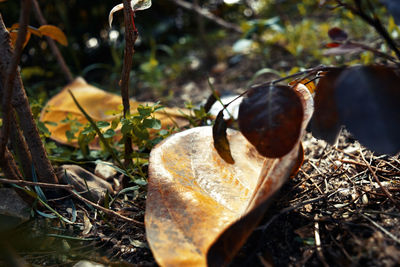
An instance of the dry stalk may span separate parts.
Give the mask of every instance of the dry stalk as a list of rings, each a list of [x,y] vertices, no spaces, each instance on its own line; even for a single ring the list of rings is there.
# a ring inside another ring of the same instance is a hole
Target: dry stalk
[[[400,210],[400,206],[399,203],[396,202],[393,197],[387,189],[387,188],[383,186],[376,174],[374,170],[373,170],[371,166],[366,160],[360,148],[360,154],[367,167],[372,174],[375,180],[379,185],[382,190],[388,198],[389,199],[391,200],[396,207]]]
[[[124,6],[124,10],[125,36],[125,45],[123,67],[121,77],[121,93],[123,104],[123,111],[124,119],[128,115],[130,111],[129,92],[129,80],[133,59],[134,49],[134,45],[137,39],[138,35],[138,31],[133,27],[134,23],[133,17],[134,15],[130,5],[130,1],[127,0],[123,0]],[[130,135],[125,136],[124,151],[124,164],[126,167],[132,164],[131,156],[133,151],[132,146],[132,139]]]

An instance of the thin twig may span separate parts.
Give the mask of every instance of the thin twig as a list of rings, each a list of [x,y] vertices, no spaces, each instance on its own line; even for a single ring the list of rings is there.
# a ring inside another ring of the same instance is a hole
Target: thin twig
[[[84,202],[102,211],[107,214],[123,219],[123,220],[131,222],[138,225],[143,225],[143,223],[127,217],[109,209],[103,207],[86,199],[77,193],[72,185],[54,184],[26,181],[22,180],[0,179],[0,183],[15,184],[25,186],[38,186],[46,188],[60,189],[64,189],[70,193],[73,196],[79,200]]]
[[[400,211],[400,207],[399,203],[396,202],[393,197],[387,189],[387,188],[383,186],[376,174],[374,170],[373,170],[371,166],[366,160],[361,150],[360,148],[360,154],[367,167],[372,174],[375,180],[379,185],[382,190],[385,194],[393,203]]]
[[[216,16],[212,13],[205,9],[204,9],[197,5],[194,5],[188,2],[181,0],[170,0],[173,2],[177,5],[186,9],[189,10],[193,11],[202,16],[208,19],[225,28],[236,32],[239,33],[243,33],[242,29],[239,26],[232,23],[226,21]]]
[[[144,224],[144,223],[122,215],[114,211],[101,206],[88,200],[81,196],[72,189],[70,189],[64,188],[69,192],[76,198],[100,210],[109,215],[115,216],[126,221],[133,223],[137,225],[143,226]]]
[[[325,198],[325,196],[320,196],[315,198],[307,200],[298,204],[294,206],[289,207],[282,209],[279,213],[274,215],[267,223],[257,228],[255,229],[264,231],[268,228],[270,224],[280,216],[284,214],[297,209],[308,204],[313,203]]]
[[[397,243],[400,244],[400,239],[395,236],[387,230],[371,219],[367,216],[363,214],[360,214],[360,215],[371,223],[377,228],[385,234],[391,238]]]
[[[395,58],[392,56],[388,54],[374,48],[364,44],[352,41],[348,41],[347,44],[354,45],[359,47],[363,49],[371,52],[394,63],[397,64],[399,64],[399,61]]]
[[[359,162],[351,160],[341,159],[337,159],[341,162],[344,163],[357,165],[361,166],[368,167],[368,165],[364,163]],[[400,172],[395,172],[388,170],[380,168],[375,166],[370,166],[372,167],[377,171],[386,173],[386,175],[399,175],[400,173]]]
[[[49,37],[46,36],[46,40],[49,45],[51,50],[57,61],[65,77],[68,82],[72,82],[73,80],[73,76],[62,55],[54,40]],[[47,22],[43,15],[37,0],[32,0],[33,2],[33,9],[37,19],[41,25],[45,25],[48,23]]]
[[[0,183],[9,184],[14,184],[24,186],[39,186],[44,188],[63,189],[73,189],[73,187],[72,185],[54,184],[38,182],[27,181],[23,180],[18,180],[6,179],[0,178]]]
[[[14,49],[11,61],[7,69],[6,73],[2,104],[3,119],[2,134],[2,138],[0,141],[0,159],[2,159],[5,152],[5,148],[7,144],[10,130],[10,115],[12,111],[11,105],[11,101],[13,94],[13,88],[18,66],[21,58],[24,43],[25,43],[27,32],[27,28],[29,20],[29,16],[31,7],[31,0],[21,0],[21,8],[18,33],[17,40]]]

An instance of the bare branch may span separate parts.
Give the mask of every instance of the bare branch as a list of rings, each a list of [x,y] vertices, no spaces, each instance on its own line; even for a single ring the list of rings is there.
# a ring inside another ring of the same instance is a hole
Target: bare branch
[[[45,36],[46,41],[49,45],[52,52],[56,58],[65,77],[68,82],[72,82],[74,78],[63,57],[61,53],[54,40],[49,37]],[[41,25],[45,25],[48,23],[47,22],[43,15],[37,0],[32,0],[33,2],[33,9],[35,13],[37,19]]]
[[[243,33],[243,32],[239,26],[232,23],[226,21],[216,16],[207,10],[200,7],[200,6],[192,4],[182,0],[170,0],[173,2],[177,5],[186,9],[189,10],[193,11],[202,16],[210,20],[223,27],[236,32],[239,33]]]

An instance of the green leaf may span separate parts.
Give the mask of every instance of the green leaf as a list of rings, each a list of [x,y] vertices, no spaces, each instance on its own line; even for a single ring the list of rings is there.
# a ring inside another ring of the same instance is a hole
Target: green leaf
[[[93,132],[95,132],[94,128],[90,126],[88,126],[85,128],[84,129],[81,133],[81,134],[85,135],[89,134]]]
[[[110,129],[106,130],[103,134],[104,137],[106,138],[110,138],[114,136],[116,134],[114,130],[113,129]]]
[[[120,122],[120,118],[117,118],[113,120],[111,124],[111,128],[115,130],[118,126]]]
[[[121,131],[123,135],[129,134],[133,129],[133,125],[129,122],[127,122],[123,124],[121,128]]]
[[[110,123],[105,121],[98,121],[96,124],[98,128],[104,128],[110,126]]]
[[[38,121],[37,124],[37,126],[40,132],[42,132],[46,137],[50,137],[51,135],[51,133],[46,126],[45,123],[41,122],[43,121]]]
[[[159,130],[159,135],[164,136],[169,134],[169,131],[168,131],[164,129],[160,131]]]
[[[142,178],[138,178],[140,179],[134,179],[134,183],[138,184],[139,185],[143,185],[141,186],[147,185],[147,181]]]
[[[146,117],[150,116],[152,111],[151,108],[152,107],[146,107],[140,106],[142,107],[138,107],[138,109],[137,109],[139,113],[142,117]]]
[[[134,129],[134,135],[140,139],[142,140],[146,140],[149,139],[149,134],[147,130],[145,129],[140,128],[136,126]]]
[[[66,134],[66,138],[67,137],[70,142],[71,140],[76,138],[75,135],[75,133],[73,131],[69,130],[67,130],[65,134]]]
[[[145,119],[143,122],[143,126],[147,128],[158,129],[162,128],[161,127],[161,121],[157,119],[153,118],[151,119]]]

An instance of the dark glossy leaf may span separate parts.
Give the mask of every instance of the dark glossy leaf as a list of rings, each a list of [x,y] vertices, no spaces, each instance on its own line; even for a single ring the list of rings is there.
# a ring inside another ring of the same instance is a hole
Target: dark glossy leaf
[[[380,0],[380,2],[381,2],[387,7],[388,11],[393,17],[394,18],[396,23],[399,24],[400,24],[400,1],[398,0]]]
[[[204,109],[206,113],[208,113],[213,105],[217,102],[217,101],[220,96],[220,92],[215,90],[208,98],[205,104],[204,105]]]
[[[235,162],[233,158],[232,157],[226,132],[227,128],[227,125],[223,118],[223,111],[225,110],[221,110],[218,114],[213,127],[213,133],[214,147],[218,153],[227,163],[234,164]]]
[[[341,127],[339,120],[339,117],[335,101],[335,85],[336,81],[341,73],[342,73],[343,69],[337,69],[329,72],[319,80],[316,91],[314,107],[315,107],[314,113],[313,117],[311,121],[311,130],[314,137],[322,139],[333,145],[336,141]]]
[[[341,29],[337,27],[333,27],[335,28],[331,28],[328,32],[329,37],[334,41],[345,41],[348,37],[347,33]]]
[[[279,85],[266,85],[253,88],[248,94],[241,104],[239,110],[239,127],[244,136],[255,146],[258,152],[264,156],[273,158],[282,157],[290,151],[296,143],[299,137],[304,111],[299,97],[293,89],[287,86]]]
[[[335,94],[338,109],[339,119],[362,144],[379,153],[390,154],[394,154],[400,151],[400,78],[394,70],[388,67],[382,66],[361,66],[346,69],[339,77],[336,83],[336,90]]]

